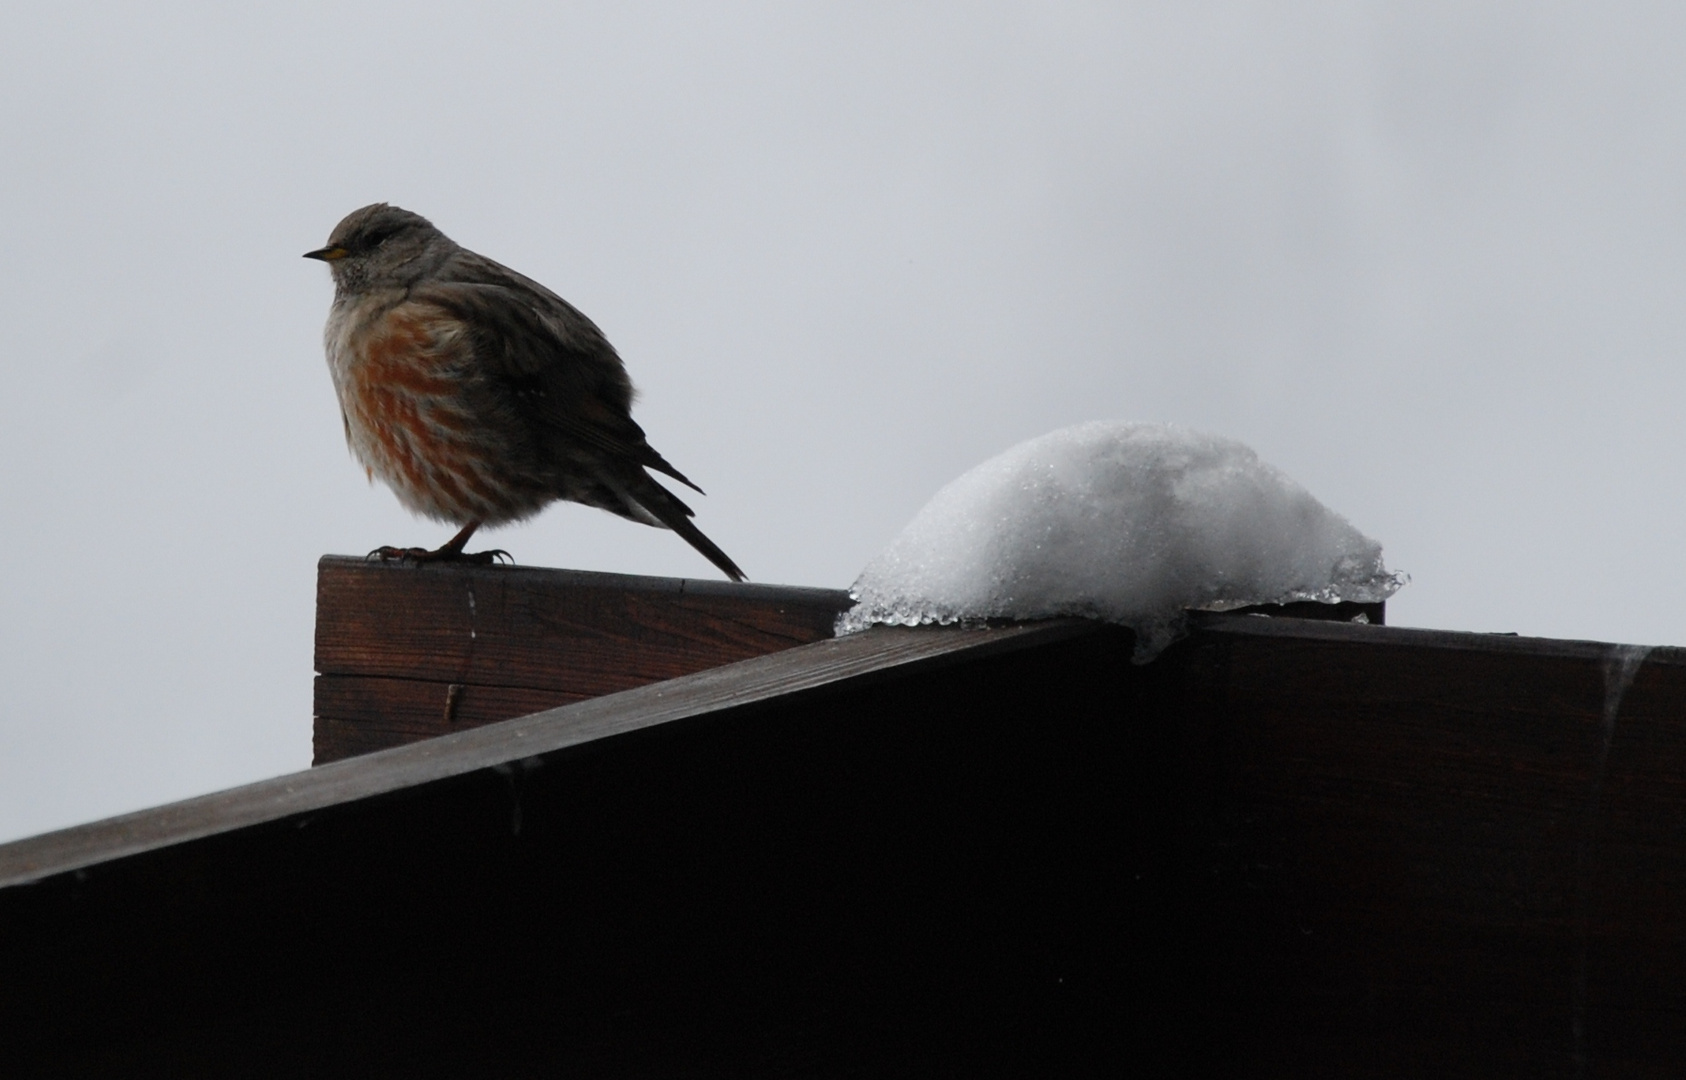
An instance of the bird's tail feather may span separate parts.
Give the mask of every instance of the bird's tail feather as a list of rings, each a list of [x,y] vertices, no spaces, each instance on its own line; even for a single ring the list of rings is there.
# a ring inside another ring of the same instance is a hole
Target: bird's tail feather
[[[646,454],[642,462],[645,467],[654,469],[676,480],[700,494],[705,494],[703,490],[681,473],[669,463],[657,452],[646,444],[643,448]]]
[[[690,509],[667,489],[639,470],[635,479],[621,487],[625,497],[665,526],[679,535],[733,581],[746,581],[746,575],[725,553],[692,523]]]

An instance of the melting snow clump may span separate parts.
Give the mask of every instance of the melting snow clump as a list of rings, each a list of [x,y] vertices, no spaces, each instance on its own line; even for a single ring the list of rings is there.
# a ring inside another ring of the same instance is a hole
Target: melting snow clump
[[[859,603],[838,619],[838,633],[855,632],[875,624],[912,625],[1003,618],[1092,617],[1126,625],[1137,632],[1137,662],[1149,660],[1182,633],[1185,609],[1226,610],[1258,604],[1303,601],[1382,602],[1408,580],[1385,569],[1380,546],[1239,442],[1162,425],[1099,420],[1067,428],[1027,441],[976,467],[943,488],[864,570],[850,591]]]

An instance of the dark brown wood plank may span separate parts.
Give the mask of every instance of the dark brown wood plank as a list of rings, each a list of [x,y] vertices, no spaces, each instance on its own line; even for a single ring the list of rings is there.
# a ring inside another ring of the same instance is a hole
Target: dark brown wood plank
[[[326,557],[319,564],[316,666],[318,673],[418,678],[436,681],[556,689],[585,694],[606,693],[829,637],[837,613],[849,606],[847,593],[831,590],[648,578],[519,567],[382,564],[361,559]]]
[[[890,921],[900,935],[899,903],[872,899],[884,860],[908,834],[883,828],[931,806],[954,823],[979,821],[947,788],[991,796],[988,771],[933,768],[978,719],[930,721],[929,709],[886,710],[878,697],[840,703],[833,684],[807,685],[784,652],[749,663],[776,666],[796,693],[759,699],[742,683],[718,705],[743,721],[681,720],[303,813],[0,892],[0,951],[11,977],[0,981],[0,1040],[20,1074],[113,1075],[383,1074],[669,1076],[709,1060],[729,1075],[836,1075],[806,1048],[773,1071],[740,1065],[761,1051],[732,1032],[761,1022],[752,998],[762,961],[804,954],[786,942],[835,925],[832,913]],[[820,644],[808,678],[856,670],[859,690],[898,685],[885,667],[856,663],[881,646],[907,671],[956,671],[962,655],[1001,661],[1003,645],[1093,630],[909,631]],[[1034,788],[1008,785],[1019,805],[1047,810],[1038,792],[1070,786],[1041,767]],[[454,736],[316,770],[361,772],[388,755],[426,754]],[[953,851],[946,828],[915,825],[919,850]],[[1000,745],[1009,764],[1045,758],[1034,746]],[[1129,638],[1111,633],[1105,660],[1127,665]],[[667,1045],[660,1061],[625,1061],[621,1051]],[[661,1033],[672,1001],[683,1010],[677,1042]],[[1037,683],[1000,672],[994,682],[1024,696]],[[873,956],[901,957],[867,926]],[[690,1040],[697,1031],[727,1039],[713,1051]],[[630,692],[664,703],[671,695],[650,686]],[[950,857],[914,860],[926,877]],[[825,909],[806,919],[803,897],[822,900]],[[848,977],[865,989],[877,985],[871,970]]]
[[[556,690],[440,683],[409,679],[331,675],[317,677],[315,687],[315,762],[321,763],[517,717],[584,700],[585,696]]]
[[[317,688],[314,761],[320,763],[674,677],[830,637],[837,613],[849,605],[848,594],[833,590],[636,577],[508,566],[418,566],[327,556],[319,564],[316,640]],[[443,703],[452,685],[463,687],[449,721]]]
[[[527,567],[417,566],[326,556],[319,567],[314,761],[318,764],[685,674],[829,637],[836,615],[851,603],[843,591],[611,575]],[[1275,616],[1383,622],[1384,605],[1300,604],[1246,609]],[[444,702],[453,685],[458,699],[448,718]]]
[[[877,628],[838,639],[830,639],[508,721],[359,756],[253,784],[0,845],[0,889],[102,862],[315,811],[513,762],[606,737],[847,682],[867,684],[902,671],[929,669],[962,655],[983,657],[1098,631],[1097,625],[1070,620],[987,628]]]
[[[1128,634],[1092,625],[871,630],[360,758],[230,793],[0,848],[0,871],[30,889],[0,889],[0,930],[52,999],[14,981],[9,1017],[71,1018],[99,980],[56,972],[152,971],[201,957],[167,982],[262,980],[225,961],[231,941],[308,991],[251,990],[282,1044],[302,1020],[280,1011],[338,984],[300,977],[296,950],[360,983],[310,1021],[392,1033],[414,1027],[411,1001],[371,1028],[365,1008],[404,988],[425,1003],[460,989],[460,971],[482,971],[479,993],[500,993],[513,972],[537,972],[531,1015],[558,1016],[598,993],[575,964],[606,939],[596,974],[630,971],[624,1016],[651,1017],[644,989],[679,986],[680,1016],[746,971],[755,988],[721,1007],[727,1017],[774,1016],[744,1044],[751,1056],[806,1040],[836,1053],[766,1075],[829,1075],[861,1067],[849,1054],[887,1030],[963,1035],[966,1046],[1082,1047],[1149,1075],[1667,1075],[1686,1052],[1686,652],[1650,649],[1615,700],[1632,647],[1245,616],[1199,617],[1194,633],[1148,666],[1130,665]],[[678,1038],[675,1063],[654,1070],[622,1055],[596,1075],[675,1075],[709,1055],[708,1030],[636,1026],[616,1051]],[[511,1002],[458,993],[463,1039],[488,1054],[525,1024],[496,1027]],[[989,978],[997,1014],[950,1006]],[[591,1073],[594,1060],[557,1037],[549,1059]],[[835,1015],[865,1018],[835,1036],[805,1025]],[[812,1011],[778,1011],[805,991],[820,994]],[[109,928],[149,917],[132,941]],[[858,970],[855,996],[830,994]]]
[[[1686,652],[1594,643],[1225,617],[1208,620],[1165,676],[1168,695],[1203,734],[1199,770],[1210,801],[1204,818],[1222,839],[1209,872],[1241,885],[1223,894],[1213,920],[1226,926],[1234,980],[1249,987],[1250,1043],[1328,1063],[1333,1074],[1368,1072],[1378,1059],[1402,1063],[1386,1075],[1493,1069],[1471,1064],[1471,1053],[1495,1054],[1513,1039],[1511,1067],[1529,1073],[1551,1060],[1652,1061],[1678,1053],[1686,1008],[1686,703]],[[1623,662],[1642,656],[1631,686],[1616,698]]]

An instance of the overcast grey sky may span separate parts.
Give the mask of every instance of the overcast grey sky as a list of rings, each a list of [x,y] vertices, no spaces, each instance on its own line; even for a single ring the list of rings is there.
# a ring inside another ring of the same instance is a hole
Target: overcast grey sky
[[[652,444],[707,489],[698,521],[756,580],[843,587],[946,480],[1018,441],[1084,419],[1169,421],[1244,440],[1370,534],[1414,580],[1389,606],[1397,624],[1686,644],[1686,573],[1680,564],[1686,191],[1686,7],[1402,1],[1398,3],[439,5],[397,4],[11,6],[0,45],[1,492],[9,570],[0,587],[0,839],[22,835],[308,765],[314,560],[388,543],[438,545],[451,530],[410,518],[348,458],[319,340],[332,289],[324,266],[301,259],[349,209],[384,199],[428,215],[452,237],[545,282],[594,317],[627,359]],[[523,563],[668,575],[715,576],[678,538],[574,506],[488,537]]]

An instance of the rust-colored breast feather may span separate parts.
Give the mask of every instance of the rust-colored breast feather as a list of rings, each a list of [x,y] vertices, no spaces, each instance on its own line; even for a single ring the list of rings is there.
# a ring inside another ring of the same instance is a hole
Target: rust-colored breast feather
[[[355,337],[343,404],[355,454],[394,491],[408,508],[439,520],[456,523],[478,520],[496,524],[535,513],[549,497],[540,490],[510,480],[508,463],[520,456],[475,409],[486,406],[484,380],[460,321],[431,304],[407,302],[387,310]]]

